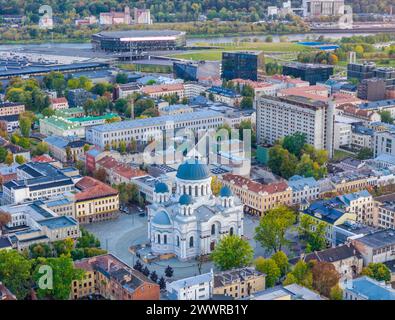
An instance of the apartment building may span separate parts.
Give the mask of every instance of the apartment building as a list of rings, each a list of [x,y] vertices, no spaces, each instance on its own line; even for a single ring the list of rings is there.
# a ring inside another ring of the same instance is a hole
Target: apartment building
[[[317,149],[324,149],[328,151],[329,157],[333,157],[334,131],[334,114],[335,108],[332,100],[327,103],[320,101],[308,99],[304,97],[289,96],[285,97],[274,97],[262,96],[257,99],[257,110],[256,114],[257,132],[257,140],[260,145],[266,143],[273,144],[279,139],[297,132],[305,133],[307,138],[307,143],[311,144]]]
[[[261,216],[263,213],[281,204],[288,205],[292,205],[292,190],[285,181],[275,182],[268,184],[263,184],[241,176],[232,174],[225,174],[219,178],[223,185],[228,186],[234,194],[240,199],[244,206],[244,211],[247,213],[256,214]]]
[[[47,143],[49,150],[54,158],[62,162],[73,161],[78,160],[80,156],[84,154],[84,146],[89,144],[82,140],[70,140],[66,138],[58,136],[53,135],[42,140]]]
[[[25,105],[23,104],[11,102],[4,102],[0,103],[0,116],[14,115],[18,115],[24,112],[25,112]]]
[[[154,282],[140,272],[134,269],[112,254],[107,254],[75,261],[74,264],[75,268],[85,270],[85,275],[83,280],[73,280],[70,298],[76,300],[96,293],[106,299],[113,300],[159,300],[160,294],[159,285]]]
[[[292,204],[295,205],[308,201],[309,202],[316,200],[319,196],[320,192],[320,188],[318,182],[312,177],[304,177],[296,175],[288,179],[288,184],[292,191]]]
[[[116,185],[123,183],[131,183],[135,178],[147,176],[146,172],[136,167],[133,167],[128,164],[122,163],[110,156],[105,156],[96,162],[96,169],[104,169],[106,173],[106,181],[111,185],[115,184]]]
[[[375,131],[373,135],[373,149],[374,157],[376,157],[383,154],[393,156],[395,156],[395,132],[388,130],[384,131]]]
[[[211,272],[199,275],[192,277],[185,278],[167,283],[166,288],[167,294],[169,299],[174,300],[208,300],[213,297],[214,275],[212,271]]]
[[[313,219],[316,223],[324,223],[326,226],[325,236],[328,243],[335,244],[334,227],[342,224],[347,221],[355,221],[372,225],[373,223],[373,197],[366,191],[363,191],[321,200],[319,200],[314,202],[306,208],[302,208],[301,215],[306,215]]]
[[[265,274],[262,273],[250,267],[244,267],[246,268],[234,269],[214,274],[214,287],[213,291],[215,295],[223,295],[230,296],[235,299],[242,299],[248,297],[256,292],[261,291],[265,289]]]
[[[394,221],[395,213],[395,194],[389,194],[374,198],[373,220],[373,224],[378,227],[385,229],[395,229],[395,219]]]
[[[118,216],[119,212],[119,191],[102,182],[89,176],[84,176],[75,186],[78,191],[74,196],[75,200],[75,214],[76,218],[79,222],[84,224],[111,219]]]
[[[240,104],[243,97],[241,95],[230,89],[225,88],[216,86],[213,86],[207,90],[208,94],[212,95],[215,102],[221,102],[233,107],[234,106],[238,107]]]
[[[129,143],[133,140],[147,142],[153,139],[162,139],[164,130],[177,130],[187,128],[196,132],[196,131],[215,129],[222,125],[224,121],[223,115],[214,111],[197,111],[197,112],[175,115],[125,121],[102,125],[97,126],[87,129],[87,141],[103,149],[107,145],[111,145],[122,141]]]
[[[369,233],[361,237],[357,237],[350,239],[355,248],[360,252],[362,256],[364,261],[364,265],[367,265],[372,262],[376,263],[380,262],[384,263],[395,259],[395,233],[393,229],[388,229],[370,233]]]

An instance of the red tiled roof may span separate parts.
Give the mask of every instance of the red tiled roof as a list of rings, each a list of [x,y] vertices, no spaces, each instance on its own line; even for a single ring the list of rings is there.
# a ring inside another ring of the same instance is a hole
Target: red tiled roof
[[[54,162],[55,160],[51,157],[48,155],[39,155],[41,156],[36,156],[32,158],[32,162],[36,162],[45,163]]]
[[[171,91],[175,91],[184,90],[184,85],[182,84],[165,84],[163,85],[156,85],[146,86],[141,89],[142,92],[146,94],[157,93],[165,93]]]
[[[272,86],[272,84],[264,82],[252,81],[252,80],[236,78],[231,80],[232,82],[242,84],[251,86],[253,88],[261,88],[268,87]]]
[[[106,197],[110,196],[114,196],[118,194],[118,191],[110,186],[98,180],[88,176],[85,176],[74,186],[81,191],[75,195],[75,199],[78,203],[78,201],[84,201],[92,199]]]
[[[58,98],[52,98],[51,100],[52,104],[64,103],[68,103],[67,99],[65,97],[62,97]]]
[[[136,168],[133,168],[125,164],[119,162],[115,159],[109,156],[105,156],[97,162],[97,165],[104,168],[106,170],[112,171],[119,175],[120,175],[128,179],[134,178],[135,177],[144,176],[148,174],[144,171]]]
[[[284,192],[289,187],[287,183],[284,181],[282,181],[274,183],[266,184],[262,184],[258,182],[252,180],[238,175],[228,174],[226,174],[222,176],[222,180],[233,183],[239,187],[247,186],[248,190],[249,190],[256,193],[262,192],[262,193],[266,192],[269,194],[273,194],[279,192]]]

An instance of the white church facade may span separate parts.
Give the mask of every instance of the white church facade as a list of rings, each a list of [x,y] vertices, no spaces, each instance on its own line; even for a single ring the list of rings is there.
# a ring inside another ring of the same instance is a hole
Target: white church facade
[[[231,234],[243,236],[243,207],[239,200],[235,198],[228,187],[222,187],[218,198],[213,195],[211,189],[211,174],[208,166],[196,159],[190,159],[179,166],[176,176],[176,192],[172,194],[165,183],[159,183],[155,186],[154,203],[148,206],[148,235],[151,245],[151,251],[155,254],[175,254],[180,260],[185,261],[201,255],[210,254],[223,236]]]

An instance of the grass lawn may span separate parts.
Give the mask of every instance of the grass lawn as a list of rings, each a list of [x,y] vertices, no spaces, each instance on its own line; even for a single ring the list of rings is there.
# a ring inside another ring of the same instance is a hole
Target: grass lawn
[[[268,53],[272,52],[285,53],[295,53],[312,50],[311,49],[295,43],[287,42],[280,43],[248,42],[241,42],[238,44],[233,43],[213,44],[205,43],[201,43],[196,43],[195,46],[198,47],[208,47],[212,45],[213,49],[194,51],[187,53],[178,54],[170,55],[173,57],[190,60],[221,60],[223,50],[224,51],[253,50],[261,50]]]
[[[334,155],[332,159],[332,160],[336,161],[344,159],[348,157],[355,157],[355,154],[341,150],[337,150],[339,149],[335,150],[334,151]]]

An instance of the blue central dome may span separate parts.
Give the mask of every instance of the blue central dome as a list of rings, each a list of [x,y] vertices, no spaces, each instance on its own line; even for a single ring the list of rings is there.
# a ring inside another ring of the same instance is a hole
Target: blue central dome
[[[169,217],[167,213],[168,212],[163,211],[159,211],[154,217],[152,221],[154,224],[161,225],[171,225],[171,222]]]
[[[210,171],[207,165],[203,163],[197,159],[189,159],[179,166],[176,177],[185,180],[203,180],[209,178],[211,175]]]

